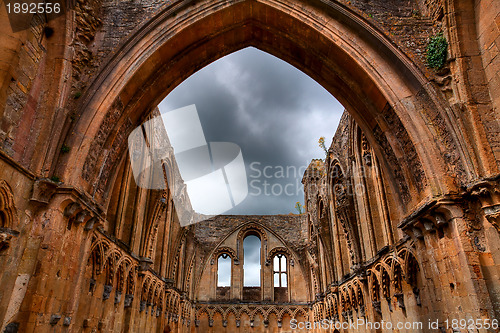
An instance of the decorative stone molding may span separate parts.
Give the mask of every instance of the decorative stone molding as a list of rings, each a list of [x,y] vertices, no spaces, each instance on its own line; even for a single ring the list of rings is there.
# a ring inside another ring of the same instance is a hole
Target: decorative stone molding
[[[359,316],[365,318],[366,316],[365,308],[364,305],[361,305],[359,309]]]
[[[89,231],[93,229],[97,222],[99,225],[99,221],[97,217],[91,217],[93,218],[89,219],[85,225],[84,229],[85,231]]]
[[[78,203],[74,202],[72,203],[71,203],[65,207],[63,214],[65,217],[70,218],[76,215],[77,212],[81,210],[81,205]]]
[[[54,315],[51,315],[50,320],[49,322],[51,326],[55,326],[59,321],[61,319],[61,315],[56,314],[52,314]]]
[[[146,308],[146,301],[141,301],[140,303],[139,312],[143,312]]]
[[[466,195],[479,202],[482,212],[489,223],[500,233],[500,175],[498,175],[495,177],[477,182],[468,188]]]
[[[398,228],[402,229],[406,234],[416,240],[422,240],[428,235],[434,235],[439,231],[442,235],[443,230],[447,227],[449,222],[455,218],[463,215],[463,199],[459,196],[443,196],[443,197],[427,202],[418,208],[412,213],[405,218],[402,222],[398,224]]]
[[[125,295],[124,306],[126,308],[131,307],[134,297],[135,296],[131,294],[127,294]]]
[[[364,162],[367,166],[371,166],[372,164],[372,155],[370,146],[366,137],[364,134],[361,134],[361,145],[362,155]]]
[[[219,256],[223,254],[227,254],[231,258],[234,263],[235,264],[239,264],[239,261],[237,257],[236,251],[229,247],[227,247],[223,246],[216,249],[213,254],[212,257],[211,262],[210,260],[211,265],[215,264],[215,261],[218,260]]]
[[[91,197],[75,188],[70,186],[56,185],[51,181],[44,179],[36,181],[34,186],[31,201],[40,204],[48,205],[51,200],[54,201],[56,197],[61,204],[60,209],[68,222],[68,230],[71,226],[83,224],[86,232],[103,226],[104,216],[104,211]]]
[[[94,292],[96,285],[96,280],[93,278],[91,278],[89,284],[89,292],[92,293]]]
[[[114,304],[119,304],[121,300],[122,292],[117,290],[115,293]]]
[[[403,293],[395,293],[394,295],[397,301],[399,308],[404,309],[405,309],[404,298],[404,297]]]
[[[417,306],[421,306],[420,292],[419,288],[415,287],[414,286],[413,290],[412,290],[415,297]]]
[[[111,285],[105,285],[104,288],[102,298],[104,300],[106,300],[110,298],[111,290],[112,292],[113,286]]]
[[[33,186],[32,195],[30,201],[46,205],[48,204],[56,192],[58,184],[50,179],[42,178],[43,179],[38,179],[34,182]]]
[[[388,304],[389,310],[391,312],[393,312],[392,303],[391,299],[390,297],[386,297],[386,300]]]
[[[382,315],[381,304],[381,302],[379,301],[372,301],[372,304],[373,308],[377,314]]]
[[[10,241],[12,237],[13,236],[4,232],[0,232],[0,252],[6,249],[10,246]]]
[[[139,271],[142,272],[148,271],[153,263],[152,259],[144,257],[140,257],[139,262]]]
[[[271,265],[273,259],[275,255],[280,254],[284,254],[289,261],[292,266],[294,266],[292,253],[286,247],[278,246],[280,247],[276,247],[269,251],[266,257],[265,264],[267,266]]]

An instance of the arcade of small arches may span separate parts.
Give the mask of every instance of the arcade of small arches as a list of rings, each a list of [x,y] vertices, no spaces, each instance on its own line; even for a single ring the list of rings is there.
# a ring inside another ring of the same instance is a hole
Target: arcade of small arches
[[[500,2],[493,0],[349,0],[322,1],[316,0],[216,0],[134,1],[63,1],[67,10],[57,17],[34,15],[27,30],[13,31],[5,7],[1,5],[0,68],[0,325],[0,332],[289,332],[292,320],[350,322],[362,318],[372,322],[418,322],[451,319],[500,319],[500,54]],[[162,189],[144,189],[136,184],[126,143],[131,130],[159,114],[158,103],[176,86],[206,64],[251,45],[301,69],[339,99],[346,109],[324,160],[313,160],[303,175],[305,213],[285,215],[218,216],[183,227],[179,220],[193,212],[175,205],[173,199],[189,202],[185,186],[168,187],[168,180],[181,178],[171,150],[165,152],[159,179]],[[430,38],[441,33],[448,42],[448,56],[442,69],[427,68],[424,51]],[[250,262],[243,243],[252,236],[260,240],[254,267],[260,267],[258,283],[245,283],[245,267]],[[229,269],[228,285],[218,285],[224,259]]]

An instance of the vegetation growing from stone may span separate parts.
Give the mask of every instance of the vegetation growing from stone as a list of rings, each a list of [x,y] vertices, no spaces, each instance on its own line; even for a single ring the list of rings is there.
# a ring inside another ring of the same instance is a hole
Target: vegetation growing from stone
[[[448,44],[446,39],[441,32],[440,34],[436,35],[431,38],[427,47],[426,58],[428,67],[436,69],[441,69],[445,65],[447,56]]]
[[[319,147],[322,148],[325,153],[326,156],[328,153],[328,151],[325,144],[325,137],[320,137],[320,139],[318,141]]]
[[[302,214],[303,212],[303,207],[300,202],[296,202],[295,207],[299,214]]]
[[[70,151],[70,147],[65,144],[64,143],[61,147],[61,153],[68,153]]]

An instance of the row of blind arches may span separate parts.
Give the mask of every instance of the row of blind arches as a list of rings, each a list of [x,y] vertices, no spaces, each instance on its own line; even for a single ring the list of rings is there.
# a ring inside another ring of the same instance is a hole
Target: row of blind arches
[[[243,254],[244,262],[243,268],[244,274],[244,287],[261,287],[260,277],[261,279],[261,240],[256,236],[250,235],[244,238],[243,244],[244,256]],[[288,286],[287,277],[287,259],[285,255],[281,253],[277,253],[273,258],[273,275],[274,287],[279,287],[283,288]],[[231,258],[227,253],[223,253],[218,256],[217,279],[217,287],[231,287],[231,267],[232,265]]]

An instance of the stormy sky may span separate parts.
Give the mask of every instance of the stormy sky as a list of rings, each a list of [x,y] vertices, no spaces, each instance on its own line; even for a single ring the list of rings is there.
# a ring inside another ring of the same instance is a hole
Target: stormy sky
[[[198,112],[205,137],[207,142],[231,142],[240,146],[246,169],[248,186],[248,195],[244,201],[224,214],[281,214],[296,213],[294,206],[297,201],[303,202],[303,193],[300,182],[305,168],[313,158],[324,158],[324,153],[318,145],[318,139],[323,135],[329,147],[344,108],[336,99],[312,79],[294,67],[275,57],[254,48],[246,48],[225,57],[207,66],[190,77],[172,91],[158,106],[163,113],[194,104]],[[211,189],[206,188],[208,196]]]

